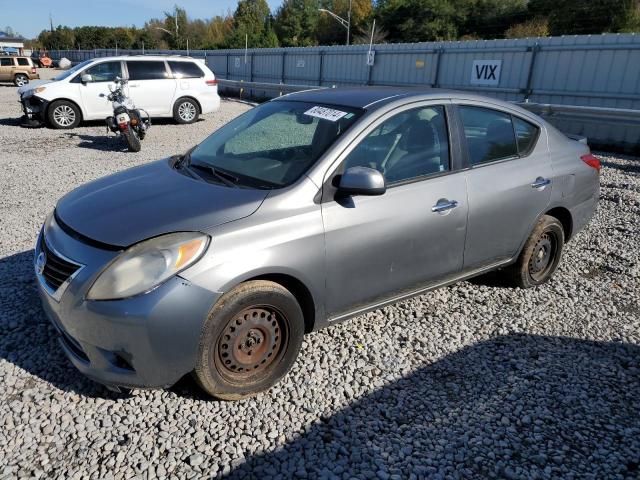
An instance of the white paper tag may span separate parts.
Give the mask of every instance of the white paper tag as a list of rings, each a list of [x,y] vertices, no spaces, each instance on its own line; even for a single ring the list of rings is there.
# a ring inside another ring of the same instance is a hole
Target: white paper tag
[[[315,106],[303,113],[306,115],[334,122],[347,115],[347,112],[336,110],[330,108]]]

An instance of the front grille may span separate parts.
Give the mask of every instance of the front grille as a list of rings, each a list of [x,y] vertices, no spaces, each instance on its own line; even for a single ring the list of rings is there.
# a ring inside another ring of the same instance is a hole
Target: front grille
[[[46,243],[43,239],[41,247],[46,256],[45,264],[42,273],[42,275],[47,285],[55,291],[72,275],[81,267],[66,260],[55,254],[51,249],[47,247]]]

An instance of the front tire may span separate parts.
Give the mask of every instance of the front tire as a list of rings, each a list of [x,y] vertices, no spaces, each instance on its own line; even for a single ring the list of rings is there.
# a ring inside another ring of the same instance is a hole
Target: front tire
[[[21,74],[17,74],[14,79],[14,84],[18,87],[24,86],[25,85],[29,83],[29,79],[27,75]]]
[[[173,111],[173,117],[176,122],[180,124],[191,124],[198,120],[200,112],[198,104],[192,98],[181,98],[175,103]]]
[[[564,229],[559,220],[549,215],[544,215],[538,222],[529,237],[516,263],[505,270],[508,278],[513,285],[522,288],[528,288],[540,285],[548,281],[554,274],[561,259],[564,243]]]
[[[129,127],[123,133],[127,142],[129,151],[134,152],[139,152],[141,149],[141,141],[137,134],[133,128]]]
[[[195,372],[196,380],[208,394],[223,400],[238,400],[255,395],[270,388],[286,374],[295,362],[300,349],[304,332],[304,322],[302,310],[292,293],[275,282],[258,280],[245,282],[221,297],[207,318],[201,335]]]
[[[47,115],[49,123],[54,129],[71,129],[77,127],[81,120],[81,113],[78,107],[74,103],[64,100],[58,100],[53,102],[52,102],[47,111]]]

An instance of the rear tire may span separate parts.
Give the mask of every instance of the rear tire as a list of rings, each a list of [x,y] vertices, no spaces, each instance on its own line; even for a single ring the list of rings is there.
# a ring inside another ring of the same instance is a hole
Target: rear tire
[[[29,79],[27,75],[23,74],[16,74],[14,78],[14,84],[18,87],[24,86],[25,85],[29,83]]]
[[[64,100],[58,100],[53,102],[52,102],[47,111],[47,115],[49,123],[54,129],[71,129],[77,127],[81,120],[81,113],[78,107],[74,103]]]
[[[175,102],[173,113],[173,117],[176,122],[182,124],[191,124],[198,120],[200,112],[199,106],[196,101],[190,98],[182,98]]]
[[[292,293],[275,282],[258,280],[244,283],[222,296],[208,316],[201,334],[195,371],[195,376],[199,384],[209,394],[222,400],[238,400],[255,395],[270,388],[288,372],[296,360],[304,333],[304,322],[302,310]]]
[[[535,226],[515,264],[504,270],[507,280],[515,286],[522,288],[528,288],[540,285],[548,281],[554,274],[561,259],[564,243],[564,230],[560,221],[550,215],[544,215]]]
[[[140,139],[137,134],[133,128],[129,127],[128,129],[123,132],[128,145],[129,151],[134,152],[139,152],[141,149],[141,143]]]

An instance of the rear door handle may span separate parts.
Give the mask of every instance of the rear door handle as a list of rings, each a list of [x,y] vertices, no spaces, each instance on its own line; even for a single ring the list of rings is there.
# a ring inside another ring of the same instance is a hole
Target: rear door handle
[[[456,208],[458,206],[458,202],[455,200],[439,199],[437,203],[433,207],[432,205],[431,211],[434,213],[446,213],[451,210]]]
[[[546,179],[542,177],[538,177],[531,185],[532,188],[542,190],[551,183],[551,179]]]

